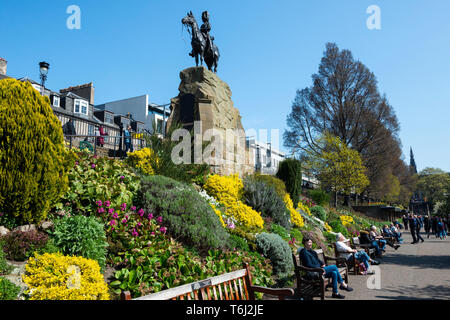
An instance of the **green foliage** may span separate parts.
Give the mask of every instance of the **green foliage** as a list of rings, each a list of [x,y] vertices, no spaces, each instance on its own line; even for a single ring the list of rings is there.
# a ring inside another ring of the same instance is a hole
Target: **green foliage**
[[[261,212],[262,216],[272,218],[274,222],[282,226],[287,229],[291,226],[289,213],[286,209],[286,206],[283,200],[279,196],[275,190],[275,188],[265,183],[265,182],[256,180],[250,177],[246,177],[244,180],[244,185],[243,198],[244,202],[258,212]]]
[[[323,232],[323,235],[327,241],[327,243],[331,244],[336,242],[336,235],[333,234],[328,232]]]
[[[285,184],[287,192],[289,193],[294,204],[295,207],[299,200],[301,192],[302,180],[301,163],[299,160],[291,158],[293,159],[286,159],[280,162],[277,174],[276,173],[277,178],[281,179]]]
[[[274,176],[270,175],[255,174],[250,176],[252,178],[258,181],[260,181],[264,182],[268,185],[274,187],[277,193],[280,197],[280,198],[284,199],[285,194],[287,193],[285,183],[280,179]]]
[[[282,278],[288,276],[292,272],[293,268],[292,256],[292,252],[289,246],[279,235],[275,234],[265,233],[261,233],[256,236],[256,243],[260,252],[266,257],[270,259],[272,264],[274,273],[276,274],[278,278]]]
[[[297,228],[294,228],[290,230],[290,235],[291,239],[295,239],[295,242],[301,244],[302,242],[303,236],[302,231]]]
[[[219,219],[207,201],[191,186],[179,182],[167,177],[159,176],[148,176],[143,178],[141,188],[138,193],[138,197],[141,207],[147,212],[162,216],[168,227],[168,233],[188,245],[191,245],[199,249],[222,248],[227,246],[229,235],[223,227]]]
[[[32,86],[29,82],[23,82],[12,79],[0,80],[0,211],[14,220],[14,226],[30,223],[38,223],[46,217],[54,200],[59,198],[67,189],[68,180],[67,173],[71,165],[65,149],[61,123],[53,112],[47,97],[43,97]]]
[[[330,200],[330,194],[327,192],[323,190],[319,189],[314,189],[309,191],[309,195],[311,198],[317,205],[322,206],[328,205]]]
[[[426,168],[419,173],[418,185],[417,186],[418,190],[422,192],[427,200],[434,205],[439,201],[444,203],[450,192],[450,175],[444,171],[440,169],[436,168]]]
[[[12,267],[7,263],[4,251],[3,250],[3,241],[0,241],[0,275],[8,274],[12,269]]]
[[[339,220],[333,220],[328,223],[333,230],[333,232],[337,233],[341,233],[345,236],[348,236],[348,232],[346,228],[342,225],[340,218]]]
[[[0,300],[17,300],[18,296],[20,292],[20,287],[16,285],[7,279],[3,277],[0,277]]]
[[[151,147],[156,156],[150,160],[151,167],[154,168],[155,175],[159,175],[169,177],[178,181],[186,183],[190,183],[194,182],[200,185],[205,182],[206,176],[212,172],[209,165],[205,163],[201,164],[195,164],[192,158],[190,164],[175,164],[172,160],[172,150],[179,142],[171,140],[172,132],[182,127],[180,124],[172,124],[165,138],[161,138],[158,134],[148,135],[144,136],[148,146]],[[193,157],[194,152],[191,152]]]
[[[69,217],[65,217],[55,221],[55,229],[52,234],[55,246],[59,248],[64,255],[81,256],[88,259],[92,259],[97,261],[103,270],[106,264],[107,245],[105,232],[103,228],[103,224],[95,217],[88,217],[80,215]]]
[[[325,222],[327,218],[327,214],[325,209],[322,206],[318,205],[313,207],[310,209],[311,214],[312,214],[316,217]]]
[[[236,234],[230,234],[230,240],[229,238],[230,248],[235,248],[246,252],[250,251],[250,249],[247,241],[245,238],[241,237]]]
[[[113,207],[117,207],[124,203],[131,204],[140,184],[140,179],[129,167],[120,161],[91,155],[85,152],[79,152],[77,155],[77,161],[69,173],[69,190],[55,207],[56,210],[61,210],[66,205],[72,208],[73,213],[92,214],[97,208],[96,201],[101,200],[110,200]]]
[[[284,240],[288,240],[290,239],[290,235],[288,230],[281,226],[277,224],[272,224],[270,229],[271,233],[273,233],[278,235]]]

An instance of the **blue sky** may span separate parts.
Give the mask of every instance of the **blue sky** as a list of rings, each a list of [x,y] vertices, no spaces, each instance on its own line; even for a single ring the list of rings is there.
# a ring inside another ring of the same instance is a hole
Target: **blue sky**
[[[186,31],[182,31],[181,20],[191,9],[199,22],[204,9],[210,12],[212,27],[211,33],[221,52],[218,75],[228,83],[233,93],[234,104],[240,111],[245,129],[280,129],[280,136],[286,128],[286,119],[297,90],[311,85],[311,75],[317,71],[327,42],[335,42],[342,49],[348,49],[376,75],[381,93],[385,94],[394,108],[401,125],[400,136],[405,157],[409,163],[409,147],[413,148],[418,169],[435,166],[450,172],[450,62],[450,23],[449,18],[450,0],[370,0],[284,0],[260,1],[248,0],[208,1],[134,0],[130,1],[82,0],[0,0],[0,28],[2,32],[0,56],[8,60],[8,75],[15,77],[27,76],[39,80],[38,62],[44,60],[51,64],[47,87],[54,90],[90,82],[94,83],[96,104],[149,93],[152,102],[160,104],[167,103],[178,94],[179,72],[196,64],[188,54],[190,50],[190,38]],[[81,8],[81,30],[70,30],[65,26],[69,15],[65,11],[72,4]],[[369,30],[365,24],[370,15],[365,12],[371,4],[381,8],[381,30]]]

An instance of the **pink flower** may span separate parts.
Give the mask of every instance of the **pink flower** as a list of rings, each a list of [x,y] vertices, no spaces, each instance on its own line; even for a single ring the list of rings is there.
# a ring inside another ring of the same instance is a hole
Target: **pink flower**
[[[162,223],[163,219],[161,216],[157,217],[156,220],[160,223]]]
[[[121,180],[125,179],[125,177],[123,176],[121,176],[120,179]]]
[[[148,220],[149,220],[153,219],[153,215],[151,212],[148,216]]]
[[[121,210],[124,211],[126,210],[127,204],[125,203],[124,202],[121,206]]]
[[[110,207],[111,203],[110,201],[105,201],[105,205],[106,207]]]
[[[123,219],[122,222],[123,224],[127,223],[127,219]]]
[[[139,221],[137,225],[139,227],[141,227],[142,225]]]
[[[166,233],[167,229],[165,227],[161,227],[160,229],[160,233],[161,231],[164,235]]]
[[[113,218],[116,219],[119,217],[117,212],[116,211],[113,215]]]
[[[111,207],[108,211],[109,214],[113,214],[114,213],[114,209],[112,208]]]
[[[100,208],[102,205],[102,201],[98,200],[100,201],[96,201],[96,203]]]
[[[95,169],[96,165],[94,164],[92,164],[91,167],[93,169]]]
[[[98,213],[104,213],[105,211],[103,207],[102,207],[98,209]]]
[[[139,236],[138,231],[137,233],[136,229],[133,229],[132,232],[132,236],[136,236],[135,237]]]
[[[133,205],[131,208],[131,211],[135,211],[136,209],[135,205],[134,207]]]
[[[117,223],[117,221],[115,220],[111,220],[109,224],[112,226],[116,225]]]
[[[142,218],[144,214],[144,210],[142,209],[141,208],[138,212],[138,213]]]
[[[151,232],[151,235],[154,236],[155,234],[155,232]]]

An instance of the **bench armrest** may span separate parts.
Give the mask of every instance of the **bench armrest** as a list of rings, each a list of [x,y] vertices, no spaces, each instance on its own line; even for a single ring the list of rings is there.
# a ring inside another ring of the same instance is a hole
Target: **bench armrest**
[[[325,272],[324,269],[320,268],[310,268],[303,266],[299,265],[301,266],[297,266],[298,269],[305,271],[313,272],[317,272],[321,274],[323,274]]]
[[[265,287],[255,286],[252,285],[251,288],[254,292],[258,292],[266,294],[278,296],[279,300],[283,300],[287,296],[293,296],[295,293],[293,289],[289,288],[269,288]]]

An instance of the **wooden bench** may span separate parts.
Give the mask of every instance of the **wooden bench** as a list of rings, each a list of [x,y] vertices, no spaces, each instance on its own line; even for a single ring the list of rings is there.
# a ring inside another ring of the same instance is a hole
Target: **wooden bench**
[[[141,297],[135,299],[131,299],[131,295],[129,291],[121,293],[121,300],[255,300],[255,292],[259,292],[265,294],[277,296],[279,300],[284,300],[286,297],[294,295],[294,290],[290,288],[275,289],[257,286],[252,285],[252,277],[247,263],[245,263],[243,269],[214,277],[184,285],[165,290],[149,295]]]
[[[359,263],[356,258],[354,253],[352,253],[352,259],[349,260],[345,259],[345,263],[349,271],[353,269],[354,275],[358,275],[360,271]],[[337,248],[336,243],[332,243],[333,249],[334,249],[335,257],[339,257],[342,252],[338,252]],[[347,245],[353,249],[357,249],[356,248],[355,246],[351,244],[350,240],[346,241],[346,245]]]
[[[292,254],[297,285],[298,296],[307,299],[312,299],[315,297],[320,297],[323,301],[325,298],[325,291],[331,284],[331,279],[325,282],[324,271],[322,268],[310,268],[303,266],[299,258],[294,254]],[[335,261],[341,275],[348,285],[348,269],[343,259],[330,257],[325,255],[322,249],[315,249],[316,253],[318,254],[318,258],[322,260],[327,266],[329,261]],[[306,274],[308,272],[317,272],[320,276],[316,279],[309,279]],[[300,252],[301,248],[297,251]]]
[[[351,240],[353,248],[354,246],[357,250],[359,248],[364,249],[369,256],[370,257],[374,258],[376,254],[376,249],[370,244],[361,244],[360,241],[359,237],[352,237]],[[382,254],[381,250],[380,252],[380,256]]]

